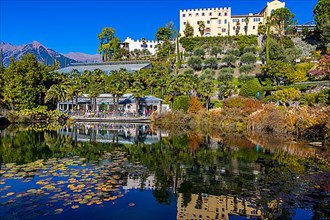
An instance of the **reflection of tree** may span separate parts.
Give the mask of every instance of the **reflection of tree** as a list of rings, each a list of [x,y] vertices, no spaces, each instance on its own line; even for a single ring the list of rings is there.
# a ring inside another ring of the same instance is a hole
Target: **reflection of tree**
[[[191,194],[199,195],[196,207],[202,207],[202,193],[218,196],[223,195],[229,195],[239,200],[254,199],[260,208],[271,218],[281,215],[291,217],[302,195],[307,194],[303,191],[317,184],[317,180],[302,179],[304,173],[314,167],[316,172],[315,164],[310,165],[310,161],[284,151],[263,148],[259,149],[246,139],[240,140],[236,137],[232,140],[227,140],[228,136],[224,139],[224,143],[219,143],[211,149],[208,144],[210,141],[195,133],[179,136],[163,137],[160,142],[149,145],[142,143],[140,137],[135,145],[123,145],[114,143],[76,142],[69,136],[62,135],[56,132],[37,131],[33,130],[19,131],[9,129],[2,132],[0,142],[0,163],[6,163],[15,162],[20,164],[47,158],[62,158],[69,155],[83,157],[96,162],[105,152],[124,151],[129,155],[130,162],[137,162],[148,168],[156,176],[156,190],[152,193],[158,202],[164,204],[169,204],[176,198],[175,193],[184,193],[183,206],[185,207],[192,202]],[[323,209],[314,206],[315,212]],[[140,176],[144,183],[146,176]],[[287,211],[282,210],[284,206]]]
[[[202,199],[202,195],[203,194],[199,193],[196,201],[196,204],[195,208],[198,209],[202,209],[203,200]]]
[[[184,207],[188,207],[187,206],[191,201],[191,197],[192,199],[191,193],[183,193],[183,202],[182,206]]]
[[[175,194],[168,189],[157,189],[153,191],[153,194],[156,199],[158,203],[168,205],[172,203],[176,198]]]

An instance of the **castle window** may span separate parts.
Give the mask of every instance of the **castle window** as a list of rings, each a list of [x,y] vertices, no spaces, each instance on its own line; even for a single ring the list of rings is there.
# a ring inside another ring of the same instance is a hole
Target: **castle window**
[[[227,16],[227,13],[224,13],[224,16]]]
[[[224,22],[224,24],[227,24],[227,19],[225,19]]]
[[[260,22],[260,18],[253,18],[253,22]]]
[[[222,28],[222,31],[223,33],[226,32],[226,28]]]
[[[253,30],[255,30],[255,26],[253,26]]]
[[[243,18],[241,20],[242,22],[246,22],[244,21],[247,19]]]
[[[151,48],[154,46],[150,45],[150,49]]]
[[[200,13],[196,13],[195,16],[198,16],[199,14]]]
[[[221,16],[221,13],[218,13],[218,16]]]
[[[204,14],[206,13],[202,13],[202,16],[206,15]]]
[[[218,24],[221,24],[221,20],[218,20]]]
[[[235,30],[235,26],[233,26],[233,30]]]
[[[192,16],[190,12],[189,15],[190,18]]]
[[[234,23],[236,23],[240,20],[238,19],[233,19],[232,22]]]
[[[207,20],[207,24],[210,24],[210,20]]]
[[[186,22],[183,22],[184,25],[186,25]]]
[[[210,11],[209,16],[212,16],[212,12],[211,13]]]
[[[181,16],[185,17],[187,15],[184,14]]]

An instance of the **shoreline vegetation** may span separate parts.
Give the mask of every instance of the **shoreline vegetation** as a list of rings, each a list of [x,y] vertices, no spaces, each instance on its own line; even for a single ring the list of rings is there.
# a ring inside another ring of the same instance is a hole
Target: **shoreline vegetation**
[[[209,110],[201,109],[197,111],[191,111],[191,108],[186,111],[182,109],[169,112],[159,115],[155,114],[152,118],[155,125],[162,129],[179,132],[185,129],[190,130],[195,130],[207,134],[217,133],[221,134],[238,133],[246,136],[253,135],[270,135],[275,137],[280,136],[289,140],[303,140],[324,142],[326,145],[330,139],[330,106],[321,107],[299,106],[292,107],[278,106],[274,103],[264,104],[258,100],[240,97],[234,97],[223,101],[223,107]]]

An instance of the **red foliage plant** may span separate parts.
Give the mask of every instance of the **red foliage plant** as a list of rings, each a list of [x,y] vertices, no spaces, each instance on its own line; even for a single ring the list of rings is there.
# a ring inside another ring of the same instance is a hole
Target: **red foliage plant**
[[[316,68],[313,69],[309,71],[309,74],[312,76],[319,77],[323,77],[330,73],[330,55],[325,55],[319,62]]]

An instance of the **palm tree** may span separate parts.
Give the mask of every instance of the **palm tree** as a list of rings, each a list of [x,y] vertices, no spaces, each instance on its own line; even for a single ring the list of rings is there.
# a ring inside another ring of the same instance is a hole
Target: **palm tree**
[[[248,31],[249,17],[246,17],[245,20],[246,25],[245,28],[245,35],[247,35]]]
[[[235,29],[236,35],[239,35],[240,29],[240,23],[241,22],[237,21],[236,26],[236,31]]]
[[[168,82],[166,90],[167,95],[171,97],[171,105],[173,108],[174,99],[178,96],[183,94],[187,94],[190,92],[194,89],[194,84],[192,78],[187,74],[178,74],[169,79]]]
[[[128,88],[128,84],[129,78],[128,74],[126,70],[121,69],[118,71],[114,71],[107,77],[105,86],[106,92],[109,92],[113,97],[114,108],[115,112],[118,110],[118,106],[117,106],[119,102],[119,98],[126,92]]]
[[[70,85],[71,85],[70,88],[73,98],[75,98],[75,104],[77,110],[78,108],[78,98],[83,94],[84,86],[85,88],[82,77],[79,71],[75,69],[73,69],[69,74],[70,82],[71,80]]]
[[[130,91],[135,99],[136,103],[136,112],[138,113],[139,111],[140,101],[145,95],[146,87],[144,82],[143,81],[143,75],[139,72],[137,72],[133,74],[131,87]]]
[[[67,92],[64,84],[54,84],[48,89],[46,94],[45,99],[46,102],[51,101],[53,101],[53,103],[57,102],[57,109],[59,109],[59,102],[62,102],[66,100],[67,96]]]
[[[203,21],[198,21],[197,23],[199,27],[199,31],[201,35],[201,37],[203,37],[205,28],[205,22]]]
[[[142,45],[142,50],[141,50],[144,57],[145,57],[146,53],[147,49],[148,51],[147,46],[146,39],[143,37],[141,40],[142,44],[141,47]]]
[[[197,89],[199,94],[203,96],[205,99],[206,104],[206,108],[207,110],[209,109],[210,97],[214,94],[215,90],[215,84],[213,80],[205,79],[203,80],[201,80],[198,85],[198,89]]]
[[[88,76],[87,77],[89,76],[89,78],[87,78],[88,86],[88,93],[90,98],[91,98],[92,109],[94,112],[96,105],[96,97],[98,97],[103,91],[104,93],[105,83],[105,77],[106,77],[105,73],[101,70],[100,69],[96,69],[92,71],[94,72],[87,72]]]

